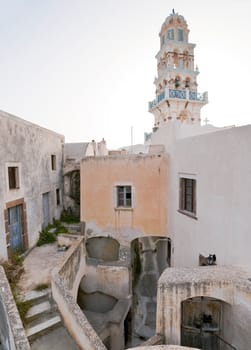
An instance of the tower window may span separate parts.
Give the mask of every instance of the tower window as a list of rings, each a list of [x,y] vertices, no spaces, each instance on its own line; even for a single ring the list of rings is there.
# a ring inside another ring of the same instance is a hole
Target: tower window
[[[167,36],[169,40],[174,40],[174,30],[173,29],[169,29],[167,33]]]
[[[161,38],[161,45],[162,47],[165,43],[165,35],[163,34]]]
[[[183,41],[183,30],[182,29],[178,29],[178,41]]]

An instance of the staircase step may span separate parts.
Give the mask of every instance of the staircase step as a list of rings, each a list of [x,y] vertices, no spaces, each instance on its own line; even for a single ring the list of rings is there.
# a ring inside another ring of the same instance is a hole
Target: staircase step
[[[55,316],[55,317],[48,319],[48,320],[34,326],[26,329],[26,334],[29,340],[35,340],[36,338],[36,337],[40,336],[53,328],[57,326],[61,323],[61,319],[59,316]]]
[[[24,301],[28,301],[33,305],[49,298],[50,298],[51,294],[51,289],[44,289],[40,291],[33,290],[28,292],[27,291],[22,300]]]
[[[32,320],[34,320],[36,318],[43,316],[43,315],[52,311],[52,309],[51,305],[49,301],[45,301],[38,304],[34,305],[30,308],[25,316],[26,321],[29,322]]]

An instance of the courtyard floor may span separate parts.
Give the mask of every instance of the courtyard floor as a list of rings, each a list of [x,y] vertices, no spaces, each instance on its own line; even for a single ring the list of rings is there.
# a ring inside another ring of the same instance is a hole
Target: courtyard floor
[[[19,286],[20,294],[23,294],[35,288],[40,285],[45,284],[50,285],[52,269],[60,265],[63,261],[66,252],[57,251],[57,243],[52,244],[47,244],[40,247],[36,247],[30,251],[30,253],[25,257],[23,267],[24,265],[24,271],[19,282]],[[31,345],[31,350],[79,350],[79,347],[76,345],[64,326],[60,326],[35,340]]]

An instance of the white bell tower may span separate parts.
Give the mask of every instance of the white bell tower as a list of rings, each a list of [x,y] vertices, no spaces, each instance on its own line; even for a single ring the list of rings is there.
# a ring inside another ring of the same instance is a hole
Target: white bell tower
[[[200,111],[203,106],[208,103],[207,91],[202,94],[197,92],[197,77],[199,73],[198,68],[194,66],[194,52],[195,44],[189,43],[188,37],[189,31],[185,18],[174,11],[170,14],[166,19],[162,26],[159,34],[160,38],[160,49],[156,56],[157,60],[157,76],[154,82],[156,89],[156,98],[151,102],[149,102],[149,112],[153,113],[154,117],[154,130],[157,130],[167,123],[172,123],[180,124],[184,123],[200,125],[201,120]]]

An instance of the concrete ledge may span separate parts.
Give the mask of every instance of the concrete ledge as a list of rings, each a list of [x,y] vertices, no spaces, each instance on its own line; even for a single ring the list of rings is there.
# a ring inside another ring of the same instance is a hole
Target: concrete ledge
[[[30,350],[30,345],[28,341],[14,300],[12,293],[10,289],[9,284],[2,266],[0,266],[0,299],[1,313],[0,328],[1,342],[6,345],[6,349],[17,350]],[[4,336],[4,339],[1,338]]]

